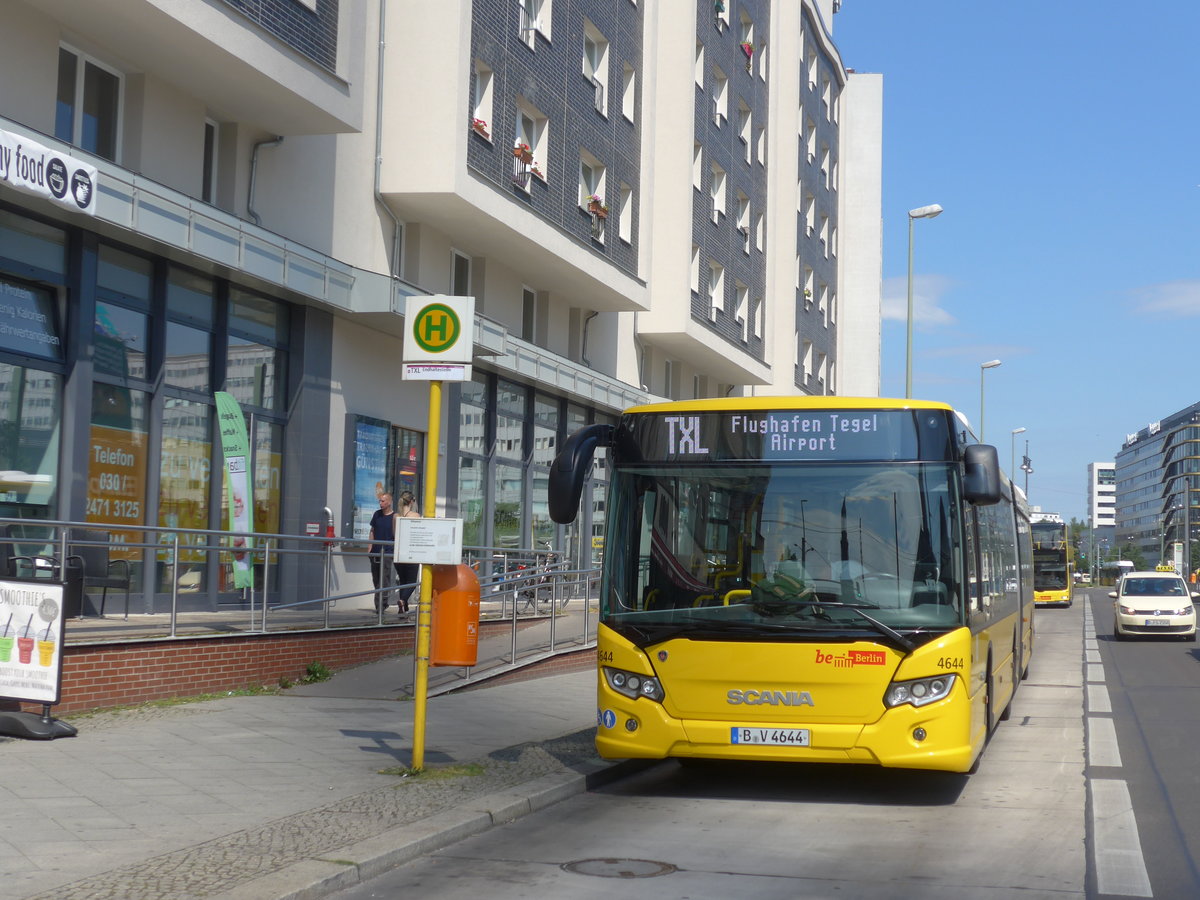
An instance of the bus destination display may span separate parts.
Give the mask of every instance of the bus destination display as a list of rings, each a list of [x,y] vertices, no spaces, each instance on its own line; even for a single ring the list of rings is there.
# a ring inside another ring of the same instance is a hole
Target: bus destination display
[[[725,460],[799,461],[944,459],[950,434],[944,416],[937,412],[922,411],[919,425],[913,410],[842,409],[838,410],[785,410],[754,412],[644,414],[624,420],[617,443],[624,460],[698,462]]]

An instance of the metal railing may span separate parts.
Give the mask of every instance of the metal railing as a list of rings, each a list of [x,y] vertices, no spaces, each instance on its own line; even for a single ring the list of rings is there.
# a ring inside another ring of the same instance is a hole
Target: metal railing
[[[62,582],[68,607],[66,641],[80,643],[218,634],[393,626],[396,622],[386,620],[379,599],[410,585],[396,584],[390,552],[382,554],[380,587],[373,587],[367,543],[349,538],[124,525],[56,520],[0,518],[0,538],[8,577],[20,577],[12,559],[21,556],[25,575]],[[518,622],[547,621],[551,652],[563,640],[563,623],[570,622],[571,642],[587,644],[594,639],[590,600],[598,596],[598,568],[571,568],[554,549],[465,547],[463,560],[479,574],[482,620],[512,622],[512,657],[516,658]],[[78,571],[63,562],[78,557],[79,548],[98,546],[95,540],[80,540],[78,529],[107,533],[109,558],[127,559],[132,573],[130,619],[120,620],[95,615]],[[241,589],[233,588],[234,557],[248,552],[255,586]]]

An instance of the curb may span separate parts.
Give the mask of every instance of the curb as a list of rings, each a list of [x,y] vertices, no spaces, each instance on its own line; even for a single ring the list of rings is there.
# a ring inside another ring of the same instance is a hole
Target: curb
[[[315,900],[370,880],[396,867],[499,825],[503,825],[580,793],[617,781],[658,762],[654,760],[625,760],[612,763],[597,760],[584,764],[589,771],[546,775],[510,789],[480,797],[465,807],[435,814],[421,821],[396,827],[372,837],[332,851],[326,857],[303,860],[219,894],[211,895],[213,900]]]

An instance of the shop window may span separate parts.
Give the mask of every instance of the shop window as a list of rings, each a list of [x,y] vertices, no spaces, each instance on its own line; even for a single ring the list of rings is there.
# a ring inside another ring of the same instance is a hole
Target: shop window
[[[59,333],[53,295],[48,290],[12,280],[0,279],[0,350],[59,362],[63,357],[63,342]]]
[[[209,507],[212,454],[212,407],[205,403],[177,398],[166,398],[163,416],[159,463],[158,525],[169,531],[177,528],[192,529],[210,528]],[[203,550],[186,548],[204,539],[199,535],[179,534],[181,576],[188,576],[189,587],[194,583],[198,590],[205,590],[206,555]],[[163,590],[170,590],[170,578],[166,575],[160,583]],[[168,571],[169,554],[163,552],[160,556],[164,563],[164,573]]]
[[[47,518],[55,507],[57,496],[62,384],[61,376],[53,372],[0,363],[0,516]]]
[[[131,378],[143,381],[147,379],[146,366],[148,316],[143,312],[98,299],[96,306],[95,324],[93,335],[93,359],[95,374],[108,375],[123,379]]]
[[[267,410],[280,410],[283,405],[283,387],[286,376],[286,351],[288,324],[288,308],[282,303],[235,289],[231,291],[229,311],[229,333],[225,389],[235,397],[241,405]]]
[[[140,526],[146,523],[146,479],[148,462],[147,395],[143,392],[115,385],[97,382],[93,385],[89,439],[86,521],[113,526],[122,525]],[[127,551],[114,551],[113,558],[125,558],[134,564],[135,586],[140,580],[141,550],[131,549]],[[143,540],[141,533],[113,531],[113,539],[119,542],[135,544]]]
[[[43,272],[60,277],[66,274],[66,233],[62,230],[0,209],[0,256],[10,261],[7,266],[10,270],[37,277]]]

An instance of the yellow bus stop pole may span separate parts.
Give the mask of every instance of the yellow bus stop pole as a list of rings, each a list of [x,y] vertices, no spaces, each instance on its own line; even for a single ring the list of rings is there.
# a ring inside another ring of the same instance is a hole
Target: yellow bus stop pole
[[[418,608],[416,658],[414,685],[414,710],[412,770],[422,772],[424,765],[425,736],[429,663],[431,642],[431,621],[432,567],[422,564]],[[438,451],[440,443],[440,416],[442,381],[432,380],[430,384],[423,507],[423,517],[433,518],[436,514]]]

